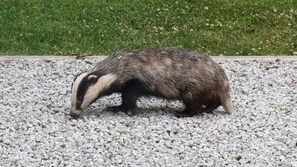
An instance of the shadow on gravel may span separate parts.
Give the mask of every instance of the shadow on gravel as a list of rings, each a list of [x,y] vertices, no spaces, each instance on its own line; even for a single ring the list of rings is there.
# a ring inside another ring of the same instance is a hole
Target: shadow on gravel
[[[131,117],[147,117],[159,115],[170,115],[174,116],[174,113],[177,111],[181,111],[181,110],[177,108],[165,107],[150,107],[148,108],[141,107],[137,108],[137,111],[134,116]],[[122,115],[128,117],[130,117],[123,112],[117,112],[109,111],[107,107],[106,107],[102,109],[100,108],[95,108],[87,110],[82,116],[95,116],[100,117],[100,115],[113,116],[118,115]]]
[[[85,117],[94,116],[99,117],[103,115],[108,116],[106,117],[111,117],[119,115],[121,115],[124,117],[141,117],[139,118],[146,117],[151,117],[155,116],[168,115],[169,117],[173,117],[177,118],[175,115],[176,112],[180,112],[184,109],[183,108],[167,107],[159,107],[154,106],[150,107],[138,107],[137,110],[136,114],[133,116],[129,116],[127,115],[123,112],[117,112],[109,111],[106,107],[102,109],[103,108],[93,108],[86,111],[81,117]],[[203,116],[205,114],[210,115],[214,115],[218,114],[223,115],[229,115],[229,114],[223,111],[224,110],[219,108],[210,113],[201,113],[194,116],[195,117]]]

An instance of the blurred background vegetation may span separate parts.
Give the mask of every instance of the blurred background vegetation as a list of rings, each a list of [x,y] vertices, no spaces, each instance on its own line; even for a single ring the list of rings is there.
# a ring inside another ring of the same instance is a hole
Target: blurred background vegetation
[[[238,0],[128,0],[23,0],[0,0],[0,55],[75,55],[86,54],[95,55],[104,54],[123,49],[133,50],[156,47],[182,47],[213,55],[292,55],[297,49],[297,29],[296,25],[297,19],[297,3],[292,0],[252,0],[246,1]]]

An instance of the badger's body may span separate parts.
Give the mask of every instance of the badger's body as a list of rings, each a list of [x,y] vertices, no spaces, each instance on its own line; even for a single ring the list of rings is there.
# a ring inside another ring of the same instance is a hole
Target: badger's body
[[[129,115],[134,114],[136,109],[136,101],[139,96],[154,96],[171,100],[181,100],[185,106],[185,111],[176,114],[179,116],[192,116],[200,112],[209,112],[222,105],[228,113],[233,112],[233,107],[229,93],[229,84],[227,76],[222,68],[208,56],[202,56],[196,53],[176,48],[165,48],[163,49],[151,49],[135,52],[128,52],[124,51],[115,53],[109,56],[104,60],[98,63],[92,71],[78,75],[74,81],[72,88],[72,106],[71,117],[79,117],[82,111],[98,98],[107,95],[114,93],[122,93],[122,105],[112,108],[125,112]]]

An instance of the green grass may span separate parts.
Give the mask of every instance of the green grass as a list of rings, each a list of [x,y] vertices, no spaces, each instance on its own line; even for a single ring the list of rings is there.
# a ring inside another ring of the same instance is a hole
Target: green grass
[[[87,54],[104,54],[125,48],[133,50],[147,48],[173,46],[187,48],[212,55],[222,54],[227,55],[290,55],[297,50],[297,13],[296,0],[173,0],[99,0],[0,0],[0,55],[43,55],[48,54],[52,55]]]

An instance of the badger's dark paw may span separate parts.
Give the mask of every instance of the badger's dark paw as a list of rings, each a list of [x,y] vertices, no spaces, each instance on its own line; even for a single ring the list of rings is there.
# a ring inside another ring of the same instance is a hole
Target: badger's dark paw
[[[177,111],[176,110],[175,115],[177,118],[188,117],[192,117],[196,114],[195,113],[187,111],[186,109],[185,111],[179,112],[181,111]]]

